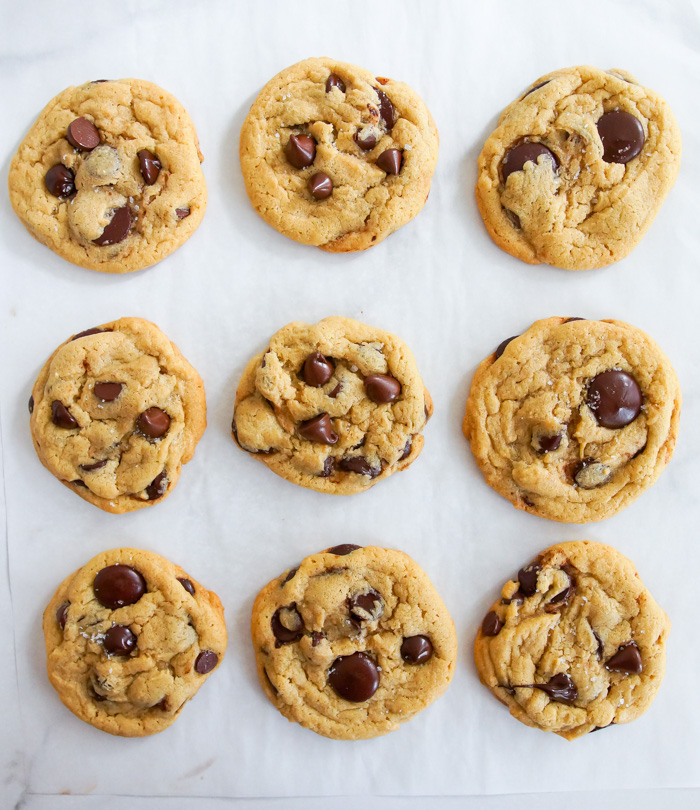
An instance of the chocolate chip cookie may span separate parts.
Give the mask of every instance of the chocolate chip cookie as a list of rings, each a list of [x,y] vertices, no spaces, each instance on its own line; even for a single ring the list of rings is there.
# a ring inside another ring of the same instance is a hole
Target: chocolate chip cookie
[[[240,159],[247,192],[256,211],[268,224],[293,240],[335,253],[363,250],[377,244],[417,215],[427,200],[438,153],[438,133],[431,115],[420,97],[404,83],[377,77],[363,68],[326,58],[310,58],[282,71],[263,88],[245,120],[240,137]]]
[[[484,618],[475,643],[475,658],[480,679],[517,719],[529,726],[556,733],[570,740],[611,725],[630,722],[647,711],[660,687],[665,668],[665,644],[671,623],[643,585],[633,564],[614,549],[598,542],[565,542],[548,548],[503,586],[501,598]]]
[[[322,735],[336,739],[367,739],[393,731],[439,697],[446,689],[454,673],[457,651],[456,631],[445,606],[423,570],[408,555],[396,550],[344,544],[310,556],[268,584],[259,594],[253,607],[251,631],[260,683],[268,698],[286,718]]]
[[[178,101],[165,90],[149,82],[135,79],[91,82],[64,90],[47,105],[21,144],[9,168],[9,190],[12,207],[32,235],[63,258],[88,269],[112,273],[132,272],[152,265],[169,255],[192,235],[200,223],[206,207],[206,187],[200,164],[203,159],[192,120]]]
[[[345,495],[362,492],[396,472],[407,468],[420,454],[423,444],[422,431],[432,411],[432,403],[409,349],[398,337],[348,318],[329,317],[314,325],[295,322],[278,331],[270,340],[269,349],[253,358],[245,369],[237,391],[231,432],[237,444],[282,477],[292,482],[322,492]]]
[[[206,589],[179,567],[152,552],[129,548],[121,548],[101,553],[62,582],[44,613],[43,624],[46,645],[48,678],[64,704],[83,721],[111,734],[129,737],[152,735],[170,726],[224,656],[227,639],[221,604],[216,594]]]
[[[681,400],[679,381],[666,355],[643,331],[620,321],[557,317],[538,321],[523,334],[503,341],[479,366],[472,381],[463,427],[475,458],[489,485],[520,509],[558,522],[580,523],[601,520],[618,513],[654,483],[672,456],[678,431]]]
[[[682,141],[675,118],[665,101],[624,71],[604,71],[586,66],[559,70],[538,79],[524,95],[504,109],[496,129],[485,144],[478,163],[477,202],[490,236],[503,250],[530,264],[544,263],[571,270],[599,268],[622,259],[637,245],[657,214],[679,171]]]
[[[108,512],[123,513],[158,503],[171,493],[180,475],[181,466],[190,460],[206,426],[206,408],[203,381],[175,346],[153,323],[137,318],[124,318],[73,335],[50,356],[35,382],[29,404],[31,433],[39,459],[59,480],[85,500]]]

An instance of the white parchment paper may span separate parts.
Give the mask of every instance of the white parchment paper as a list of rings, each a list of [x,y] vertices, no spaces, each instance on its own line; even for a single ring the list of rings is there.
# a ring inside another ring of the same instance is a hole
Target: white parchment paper
[[[0,144],[4,176],[17,145],[48,100],[66,86],[97,78],[143,76],[172,91],[190,111],[200,137],[209,192],[209,209],[196,236],[160,266],[135,274],[111,277],[69,265],[28,236],[2,194],[0,214],[2,369],[0,410],[9,584],[3,620],[6,715],[3,761],[13,780],[33,794],[81,793],[211,797],[364,794],[464,794],[700,786],[697,614],[698,530],[698,324],[700,232],[698,228],[700,23],[696,2],[512,2],[252,3],[137,0],[84,6],[2,1],[0,80],[4,113]],[[566,527],[518,512],[485,485],[461,433],[462,413],[473,368],[504,338],[549,315],[620,318],[651,333],[673,361],[683,385],[685,405],[676,457],[656,485],[625,512],[600,524]],[[524,265],[497,249],[485,232],[473,199],[477,154],[503,107],[543,72],[578,63],[627,69],[668,99],[681,125],[685,150],[680,177],[648,235],[628,259],[608,269],[578,273]],[[326,740],[280,718],[257,684],[248,628],[252,600],[265,582],[312,551],[343,542],[390,545],[407,551],[427,571],[454,616],[461,645],[457,675],[444,697],[397,733],[356,744]],[[239,129],[256,92],[279,70],[310,55],[331,55],[412,84],[427,101],[441,133],[440,159],[429,202],[416,220],[375,248],[360,255],[334,256],[290,242],[263,223],[247,202],[237,156]],[[672,621],[666,680],[653,706],[642,719],[571,743],[521,726],[478,682],[470,650],[477,626],[504,581],[539,550],[555,541],[587,538],[610,543],[629,556]],[[411,469],[361,495],[348,498],[325,496],[290,485],[236,449],[228,434],[235,388],[246,362],[278,328],[293,320],[314,321],[331,314],[348,315],[397,333],[410,345],[436,404],[422,456]],[[226,660],[170,730],[145,740],[113,738],[82,723],[63,707],[46,679],[40,615],[58,583],[97,552],[121,544],[151,549],[176,561],[223,598],[230,638]],[[122,517],[102,513],[59,485],[35,457],[28,430],[27,400],[33,380],[50,352],[70,334],[127,314],[155,320],[204,376],[210,426],[174,492],[164,504]]]

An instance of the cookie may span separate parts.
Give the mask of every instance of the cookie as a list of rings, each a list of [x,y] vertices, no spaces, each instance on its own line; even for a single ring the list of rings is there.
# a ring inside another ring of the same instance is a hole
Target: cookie
[[[146,736],[164,730],[176,720],[184,706],[222,661],[227,642],[222,606],[216,594],[207,590],[178,566],[151,552],[128,547],[102,552],[62,582],[44,613],[43,624],[47,655],[47,673],[62,702],[80,719],[110,734],[128,737]]]
[[[422,430],[432,412],[432,403],[409,348],[396,336],[345,317],[329,317],[314,325],[294,322],[278,331],[271,339],[268,350],[250,360],[237,389],[231,433],[237,444],[287,481],[322,492],[345,495],[362,492],[396,472],[407,468],[419,455],[423,446]]]
[[[681,154],[681,137],[675,118],[665,101],[624,71],[606,71],[584,66],[559,70],[538,79],[523,96],[504,109],[496,129],[486,141],[478,161],[477,203],[489,234],[501,249],[530,264],[544,263],[569,270],[600,268],[624,258],[640,241],[677,178]]]
[[[509,710],[514,717],[529,726],[556,733],[570,740],[611,725],[630,722],[644,713],[652,703],[661,684],[665,668],[665,645],[670,627],[669,619],[644,587],[633,564],[613,548],[599,543],[585,541],[554,544],[518,572],[517,577],[504,585],[501,598],[484,618],[475,643],[475,660],[480,679]]]
[[[376,76],[362,68],[327,58],[310,58],[282,71],[265,86],[251,108],[240,133],[240,161],[247,191],[255,211],[276,230],[296,241],[335,253],[363,250],[377,244],[417,215],[427,200],[438,153],[438,133],[432,117],[420,97],[404,83]]]
[[[520,509],[545,518],[568,523],[583,523],[606,519],[626,507],[655,482],[673,454],[679,425],[681,394],[677,376],[663,351],[642,331],[621,321],[555,317],[538,321],[520,336],[507,339],[476,369],[468,399],[462,428],[488,484]]]
[[[457,652],[456,630],[445,606],[423,570],[407,555],[397,550],[344,544],[307,557],[263,588],[254,602],[251,629],[259,680],[267,697],[287,719],[322,735],[336,739],[367,739],[393,731],[441,696],[454,674]]]
[[[206,426],[205,392],[201,378],[175,346],[153,323],[137,318],[125,318],[78,333],[66,341],[48,359],[35,382],[29,404],[31,433],[39,460],[58,479],[85,500],[108,512],[123,513],[158,503],[171,493],[180,475],[181,466],[190,460]]]
[[[63,258],[85,268],[112,273],[132,272],[152,265],[168,256],[192,235],[200,223],[206,207],[206,187],[200,164],[202,159],[194,126],[187,112],[173,96],[150,82],[134,79],[91,82],[64,90],[47,105],[20,145],[9,169],[9,190],[12,207],[32,235]]]

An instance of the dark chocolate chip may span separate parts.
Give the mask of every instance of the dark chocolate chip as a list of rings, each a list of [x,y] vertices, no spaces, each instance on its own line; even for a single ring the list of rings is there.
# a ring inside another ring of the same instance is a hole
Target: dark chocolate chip
[[[136,427],[138,431],[146,437],[155,439],[164,435],[169,428],[171,420],[168,414],[158,407],[152,407],[141,413],[136,422]]]
[[[596,640],[597,644],[597,656],[601,661],[604,653],[604,644],[599,635],[594,631],[592,631],[593,635]]]
[[[283,585],[287,584],[287,583],[293,579],[296,574],[298,570],[298,568],[293,568],[288,572],[282,584]]]
[[[577,688],[569,675],[565,673],[561,673],[552,677],[548,682],[540,684],[531,684],[528,688],[536,688],[546,693],[552,700],[565,703],[571,703],[576,700],[578,693]]]
[[[103,641],[103,646],[106,653],[112,655],[128,655],[131,650],[136,646],[137,639],[134,633],[126,626],[115,625],[108,630]]]
[[[550,162],[552,171],[556,171],[559,165],[557,158],[549,149],[542,144],[537,142],[524,142],[513,147],[506,153],[501,163],[501,171],[503,183],[505,183],[508,177],[514,172],[523,170],[528,161],[536,164],[541,156],[545,156],[545,159]]]
[[[48,170],[45,176],[45,184],[48,191],[54,196],[61,198],[67,197],[75,193],[75,177],[73,171],[61,164],[56,164]]]
[[[178,577],[177,579],[181,584],[185,590],[193,596],[195,595],[195,588],[192,582],[187,578],[182,578]]]
[[[373,468],[363,456],[354,456],[340,459],[337,463],[337,468],[344,472],[350,472],[375,478],[380,474],[381,469]]]
[[[83,464],[79,465],[81,470],[88,472],[95,471],[100,469],[104,467],[108,462],[107,458],[93,463],[87,464]]]
[[[527,597],[534,595],[537,591],[537,585],[538,575],[541,570],[541,566],[538,562],[534,562],[521,569],[518,573],[518,580],[520,584],[519,590]]]
[[[499,359],[503,354],[506,348],[510,342],[519,337],[519,335],[515,335],[506,339],[499,344],[495,351],[495,360]]]
[[[383,374],[376,374],[364,377],[364,384],[368,398],[378,404],[390,403],[396,400],[401,392],[401,385],[397,379],[392,376]]]
[[[146,149],[142,149],[137,152],[140,171],[146,184],[153,185],[156,181],[160,172],[162,165],[158,158],[153,153]]]
[[[599,374],[590,381],[586,394],[586,401],[598,424],[607,428],[621,428],[632,422],[641,413],[642,401],[642,394],[638,384],[632,376],[624,371],[610,370]]]
[[[613,720],[611,723],[610,723],[605,726],[597,726],[592,729],[591,729],[589,733],[592,733],[603,729],[608,728],[615,724]]]
[[[77,479],[70,482],[70,483],[76,486],[83,488],[87,488],[87,486],[82,480],[78,479]]]
[[[163,496],[167,490],[168,482],[167,473],[165,469],[146,487],[147,500],[152,501],[157,500]]]
[[[95,577],[93,584],[95,596],[100,604],[111,609],[115,609],[138,602],[147,590],[146,582],[140,572],[131,566],[120,564],[114,564],[101,569]]]
[[[331,476],[334,470],[335,464],[335,460],[333,456],[328,456],[324,461],[324,465],[322,471],[318,474],[320,478],[321,477],[327,478]]]
[[[422,664],[428,661],[433,655],[433,646],[428,636],[422,635],[417,635],[410,637],[404,638],[400,650],[401,657],[406,663],[413,664]]]
[[[381,153],[375,162],[378,167],[388,174],[398,175],[401,169],[402,163],[402,154],[399,150],[391,148],[393,149],[388,149]]]
[[[207,674],[213,670],[218,663],[218,655],[214,652],[210,650],[205,650],[200,652],[195,661],[194,668],[197,673],[203,675]]]
[[[375,87],[375,90],[379,99],[379,112],[380,118],[384,123],[388,132],[390,132],[395,124],[397,116],[396,115],[395,109],[391,101],[383,91]]]
[[[566,606],[575,592],[575,582],[574,578],[571,574],[567,573],[569,579],[569,583],[566,588],[558,593],[550,599],[548,604],[545,607],[545,612],[552,613]]]
[[[54,400],[52,403],[52,423],[58,427],[65,429],[73,429],[78,428],[78,423],[65,406],[59,400]]]
[[[359,594],[348,600],[348,606],[351,620],[358,624],[368,621],[374,621],[378,619],[383,615],[384,609],[384,605],[381,595],[372,589],[364,593]]]
[[[410,455],[412,448],[412,438],[409,438],[407,441],[402,454],[398,460],[401,461],[406,459]]]
[[[335,73],[331,73],[328,77],[326,82],[325,89],[326,93],[330,92],[332,88],[338,88],[342,93],[346,93],[346,86],[342,79]]]
[[[313,164],[316,154],[316,142],[311,136],[305,135],[296,135],[292,134],[285,148],[285,152],[287,159],[291,165],[298,169],[303,169]]]
[[[62,631],[65,627],[67,616],[68,610],[70,606],[70,602],[66,601],[59,606],[56,611],[56,620]]]
[[[123,383],[117,382],[100,382],[95,384],[93,389],[95,396],[103,402],[111,402],[118,398],[123,388]]]
[[[338,434],[333,431],[332,425],[330,417],[327,413],[322,413],[311,419],[301,422],[298,428],[299,434],[304,438],[310,441],[331,445],[338,441]]]
[[[68,127],[66,135],[67,139],[74,148],[86,151],[90,151],[96,147],[100,142],[100,136],[99,132],[93,123],[84,117],[80,117],[73,120]]]
[[[339,382],[333,390],[327,395],[331,398],[337,398],[337,397],[340,392],[342,388],[342,384]]]
[[[331,196],[333,189],[333,183],[330,177],[325,172],[318,172],[311,176],[308,182],[308,187],[311,194],[316,200],[324,200]]]
[[[536,85],[529,90],[522,96],[521,100],[525,98],[535,91],[548,84],[550,80],[546,80],[546,81],[540,83]]]
[[[181,220],[189,216],[191,212],[189,208],[176,208],[175,211],[177,218]]]
[[[603,147],[603,160],[610,163],[626,164],[640,154],[645,142],[644,129],[639,119],[631,113],[618,109],[603,114],[597,122],[597,128]]]
[[[568,323],[576,321],[586,320],[586,319],[579,317],[570,317],[563,321],[563,323]]]
[[[629,674],[640,674],[643,669],[643,664],[640,652],[635,642],[630,642],[619,647],[618,651],[605,662],[605,666],[607,670]]]
[[[273,615],[271,621],[271,629],[276,641],[276,647],[297,641],[304,635],[304,625],[303,620],[296,607],[296,603],[291,603],[290,605],[279,608]]]
[[[34,400],[33,395],[30,395],[30,397],[28,401],[28,410],[30,414],[32,414],[34,409]]]
[[[100,328],[95,327],[81,332],[75,335],[71,338],[71,342],[84,337],[90,336],[112,330],[104,330]]]
[[[551,436],[544,435],[539,437],[538,442],[538,453],[542,455],[557,450],[561,444],[562,434],[549,435]]]
[[[503,208],[505,215],[514,227],[518,230],[522,230],[522,224],[519,216],[509,209]]]
[[[361,546],[353,544],[342,544],[326,549],[327,553],[331,553],[337,556],[343,556],[347,555],[356,550],[362,548]]]
[[[500,631],[503,625],[496,612],[495,611],[491,611],[486,614],[481,626],[481,631],[484,636],[496,636]]]
[[[312,647],[316,647],[325,637],[324,633],[315,631],[312,634]]]
[[[353,138],[362,151],[371,151],[377,145],[377,137],[371,132],[366,133],[363,138],[361,137],[359,131],[354,134]]]
[[[339,697],[351,702],[364,702],[373,696],[379,685],[379,672],[376,664],[370,656],[363,652],[356,652],[351,655],[338,657],[328,670],[328,682]]]
[[[507,605],[513,603],[518,605],[522,605],[524,601],[525,596],[519,588],[510,598],[502,598],[501,601],[502,604]]]
[[[118,243],[124,240],[129,234],[132,222],[132,218],[129,206],[125,206],[115,211],[111,220],[97,239],[92,240],[95,245],[102,246],[106,246]]]
[[[307,357],[302,368],[302,376],[305,383],[314,387],[320,387],[326,384],[332,376],[334,371],[334,366],[321,352],[314,352]]]

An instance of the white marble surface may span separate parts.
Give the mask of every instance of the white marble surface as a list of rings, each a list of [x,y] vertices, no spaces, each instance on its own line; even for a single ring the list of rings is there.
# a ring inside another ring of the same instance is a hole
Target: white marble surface
[[[699,432],[697,322],[700,287],[696,191],[699,165],[700,16],[697,2],[423,2],[385,0],[379,4],[133,0],[82,7],[0,0],[0,65],[5,115],[0,137],[3,172],[19,142],[45,103],[63,87],[93,78],[140,76],[164,85],[188,107],[200,134],[210,206],[199,232],[171,258],[151,270],[122,278],[71,267],[27,235],[2,194],[0,216],[2,375],[0,409],[5,588],[0,588],[3,716],[0,806],[36,808],[176,808],[235,804],[257,808],[327,807],[324,799],[266,801],[265,797],[383,794],[392,808],[414,805],[407,797],[522,793],[528,796],[430,800],[442,807],[535,807],[539,790],[554,807],[693,806],[700,783],[697,613]],[[551,314],[621,318],[649,331],[671,357],[682,381],[685,403],[677,455],[656,486],[622,514],[598,525],[565,527],[517,512],[485,485],[459,429],[473,367],[503,338]],[[630,258],[609,269],[578,274],[521,264],[495,248],[483,229],[473,199],[476,157],[500,110],[538,75],[577,62],[628,69],[667,98],[681,123],[685,151],[680,178],[649,233]],[[313,550],[339,542],[378,543],[405,549],[428,571],[454,616],[462,646],[456,680],[441,701],[396,733],[375,741],[353,744],[327,741],[280,719],[257,686],[248,635],[249,610],[256,592],[267,580]],[[363,256],[332,256],[287,241],[258,219],[247,202],[238,166],[237,141],[242,119],[259,88],[278,70],[306,56],[329,54],[411,83],[426,99],[441,131],[441,156],[429,203],[415,222]],[[475,628],[505,578],[550,542],[581,537],[610,543],[632,558],[672,621],[666,680],[652,709],[641,720],[571,744],[516,723],[478,683],[469,651]],[[291,319],[316,320],[329,314],[346,314],[394,331],[410,344],[436,404],[423,455],[411,469],[361,496],[341,500],[294,488],[236,450],[228,435],[235,384],[250,354],[263,348],[270,334]],[[176,560],[223,598],[231,642],[225,663],[169,731],[146,740],[113,739],[79,722],[62,706],[45,678],[40,615],[58,582],[99,550],[122,544],[146,547]],[[174,493],[162,506],[121,517],[100,513],[57,484],[35,458],[27,428],[26,400],[37,371],[57,344],[75,331],[127,314],[149,317],[174,339],[203,376],[208,396],[209,429]],[[355,807],[358,800],[333,798],[333,807]]]

